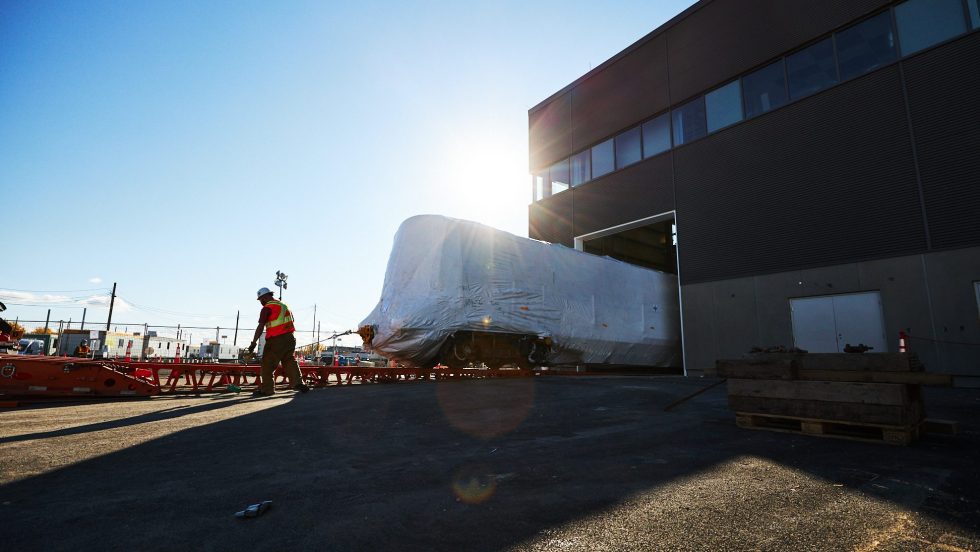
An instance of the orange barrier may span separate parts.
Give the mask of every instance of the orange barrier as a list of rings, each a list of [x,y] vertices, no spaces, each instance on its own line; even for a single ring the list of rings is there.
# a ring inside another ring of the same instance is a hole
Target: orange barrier
[[[5,395],[59,397],[118,397],[151,396],[159,393],[159,386],[148,380],[139,376],[129,367],[91,359],[68,358],[53,356],[0,355],[0,393]]]
[[[17,355],[0,355],[0,395],[23,395],[52,397],[103,396],[150,396],[160,394],[218,392],[227,391],[229,387],[258,387],[261,383],[261,367],[256,364],[185,363],[163,362],[117,361]],[[519,370],[453,369],[443,367],[427,368],[407,368],[301,365],[300,370],[304,383],[311,387],[432,380],[528,377],[531,373]],[[276,385],[289,384],[281,365],[273,374]]]

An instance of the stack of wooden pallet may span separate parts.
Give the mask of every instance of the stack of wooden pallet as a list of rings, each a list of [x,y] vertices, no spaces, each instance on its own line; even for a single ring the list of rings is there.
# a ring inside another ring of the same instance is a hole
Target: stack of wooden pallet
[[[739,359],[716,361],[716,375],[727,378],[730,408],[736,412],[736,422],[740,427],[792,432],[906,445],[918,437],[923,428],[925,414],[920,385],[950,386],[953,381],[949,375],[924,373],[922,365],[914,353],[754,353]],[[947,433],[956,430],[949,423],[937,421],[938,427]]]

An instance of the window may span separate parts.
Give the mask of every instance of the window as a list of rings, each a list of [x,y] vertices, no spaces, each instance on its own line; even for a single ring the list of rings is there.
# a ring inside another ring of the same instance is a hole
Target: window
[[[836,34],[837,54],[841,79],[846,79],[863,74],[881,66],[895,59],[895,40],[892,28],[890,12],[886,11]]]
[[[909,55],[965,32],[966,26],[961,0],[909,0],[895,7],[895,14],[902,55]]]
[[[752,117],[779,107],[787,102],[783,61],[779,60],[744,77],[742,83],[745,112],[746,117]]]
[[[642,128],[643,156],[646,158],[663,152],[671,148],[671,144],[669,118],[669,113],[664,114],[643,124]]]
[[[968,0],[968,4],[971,22],[974,29],[980,28],[980,0]]]
[[[615,163],[614,142],[612,138],[591,148],[591,156],[592,172],[593,178],[598,178],[615,170]]]
[[[569,163],[568,159],[557,162],[550,169],[551,193],[553,195],[569,189]]]
[[[739,82],[735,80],[705,95],[707,127],[707,132],[713,132],[742,120],[742,103]]]
[[[571,182],[572,186],[578,186],[590,180],[591,176],[590,150],[585,150],[571,157]]]
[[[534,201],[540,200],[546,197],[550,196],[550,186],[545,186],[549,179],[548,171],[542,171],[532,175],[532,184]]]
[[[124,346],[124,341],[123,339],[119,339],[118,342],[118,347],[120,347],[120,348]]]
[[[617,169],[622,168],[642,160],[641,137],[640,126],[628,130],[615,137],[615,149],[616,165]]]
[[[672,112],[673,120],[673,139],[675,145],[679,145],[690,142],[706,135],[705,111],[704,104],[704,98],[700,97],[680,107]]]
[[[834,56],[834,46],[831,38],[827,38],[800,51],[787,57],[786,62],[790,99],[797,99],[811,94],[826,88],[838,82],[837,69]]]

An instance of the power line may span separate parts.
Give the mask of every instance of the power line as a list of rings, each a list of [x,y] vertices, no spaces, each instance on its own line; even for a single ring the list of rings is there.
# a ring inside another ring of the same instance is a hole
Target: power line
[[[9,288],[3,287],[5,288],[0,289],[0,292],[5,291],[14,291],[28,293],[71,293],[80,292],[99,291],[108,292],[110,288],[92,288],[88,289],[66,290],[29,290]]]

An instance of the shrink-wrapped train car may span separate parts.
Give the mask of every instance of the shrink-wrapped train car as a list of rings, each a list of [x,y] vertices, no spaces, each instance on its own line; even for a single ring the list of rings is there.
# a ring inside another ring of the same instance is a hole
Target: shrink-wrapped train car
[[[504,232],[478,223],[432,215],[420,215],[404,221],[396,234],[379,303],[359,327],[365,348],[406,365],[427,367],[440,364],[455,368],[484,364],[491,369],[509,365],[527,369],[543,365],[681,367],[677,275],[653,270]]]

